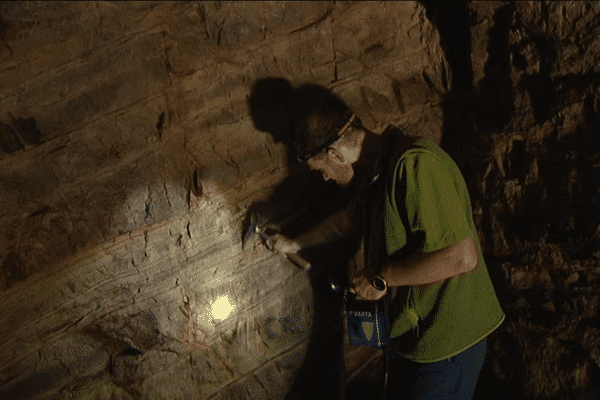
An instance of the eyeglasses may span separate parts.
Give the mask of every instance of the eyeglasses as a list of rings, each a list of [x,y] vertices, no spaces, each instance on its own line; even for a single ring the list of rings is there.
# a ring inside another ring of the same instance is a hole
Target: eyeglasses
[[[359,121],[355,122],[357,118],[355,114],[352,113],[348,120],[341,129],[327,137],[324,141],[313,149],[297,157],[300,162],[304,162],[322,151],[328,147],[347,133],[349,128],[351,125],[358,126],[358,122]]]

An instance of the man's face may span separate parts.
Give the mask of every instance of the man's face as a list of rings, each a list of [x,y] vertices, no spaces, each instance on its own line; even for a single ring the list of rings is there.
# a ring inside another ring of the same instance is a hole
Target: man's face
[[[306,163],[312,170],[320,173],[325,181],[333,180],[340,186],[344,188],[348,187],[354,176],[354,171],[352,165],[339,162],[339,158],[336,158],[335,154],[329,151],[325,154],[320,154],[307,160]]]

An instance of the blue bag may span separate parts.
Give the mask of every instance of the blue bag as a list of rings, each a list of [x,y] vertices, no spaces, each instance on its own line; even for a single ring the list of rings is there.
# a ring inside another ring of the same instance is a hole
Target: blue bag
[[[350,344],[357,346],[368,346],[381,348],[388,344],[389,340],[389,320],[387,306],[387,296],[384,296],[381,300],[373,301],[358,300],[352,295],[348,295],[346,299],[346,307],[348,322],[348,331]]]

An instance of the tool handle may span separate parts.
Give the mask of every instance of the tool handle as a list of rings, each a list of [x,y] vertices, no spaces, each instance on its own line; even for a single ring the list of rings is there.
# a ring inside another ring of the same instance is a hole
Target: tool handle
[[[285,253],[285,257],[287,258],[297,266],[301,268],[306,271],[310,269],[311,268],[311,264],[305,259],[296,253]]]

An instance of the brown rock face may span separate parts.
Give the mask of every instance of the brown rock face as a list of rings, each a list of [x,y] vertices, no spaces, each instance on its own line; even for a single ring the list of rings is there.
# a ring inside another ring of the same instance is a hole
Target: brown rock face
[[[282,191],[279,184],[291,175],[296,198],[317,186],[294,161],[288,138],[276,137],[268,126],[258,127],[250,99],[255,98],[257,83],[275,77],[291,88],[307,82],[327,86],[347,101],[369,127],[378,132],[391,122],[402,126],[407,132],[442,140],[443,96],[450,90],[451,76],[436,32],[419,3],[247,2],[40,3],[2,2],[0,9],[0,319],[0,394],[15,398],[276,398],[312,391],[335,399],[342,356],[343,329],[339,298],[326,291],[319,271],[308,275],[261,246],[241,251],[242,221],[250,205]],[[281,103],[270,98],[271,127],[289,124]],[[304,384],[317,375],[323,380],[319,388]],[[337,262],[332,256],[323,264]]]
[[[306,273],[260,245],[241,250],[243,220],[250,205],[270,199],[286,209],[303,203],[311,192],[334,194],[295,163],[290,138],[292,112],[285,106],[299,84],[316,83],[331,89],[354,109],[368,128],[378,132],[391,123],[441,144],[456,160],[467,179],[483,250],[507,319],[489,339],[489,353],[477,392],[480,398],[591,399],[600,398],[600,330],[598,326],[600,271],[600,8],[599,2],[491,2],[0,2],[0,393],[0,397],[52,399],[121,399],[340,398],[340,377],[345,351],[347,374],[355,373],[345,397],[375,396],[379,384],[374,353],[345,344],[340,298],[328,290],[328,272],[343,268],[340,249],[325,250],[312,260],[313,272]]]

